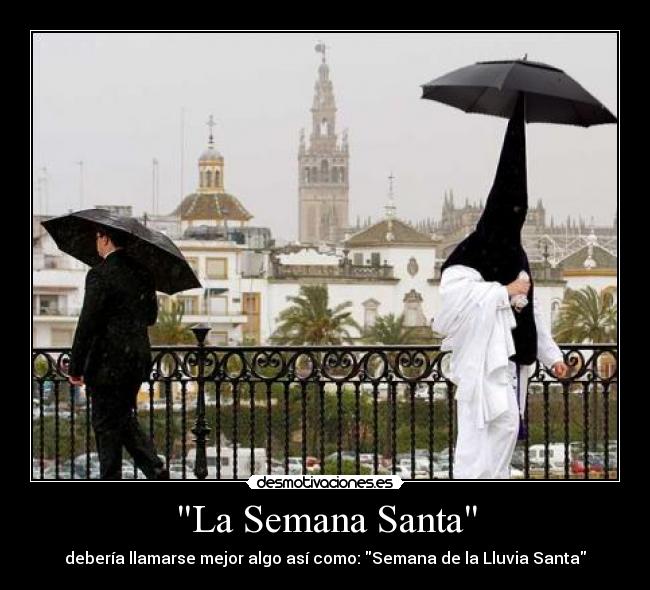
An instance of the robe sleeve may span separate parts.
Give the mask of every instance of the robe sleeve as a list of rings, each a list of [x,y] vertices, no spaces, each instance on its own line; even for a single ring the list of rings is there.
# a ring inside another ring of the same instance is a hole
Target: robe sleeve
[[[555,363],[563,360],[563,356],[561,350],[555,342],[541,314],[541,311],[536,299],[534,302],[534,310],[537,335],[537,339],[538,357],[541,363],[551,368]]]
[[[456,385],[456,400],[470,404],[477,428],[483,428],[486,423],[496,418],[508,409],[508,397],[511,386],[511,379],[509,375],[509,358],[515,351],[511,332],[516,324],[506,287],[496,282],[487,282],[473,269],[458,264],[445,270],[441,279],[441,307],[433,327],[434,331],[445,336],[440,349],[452,351],[447,377]]]

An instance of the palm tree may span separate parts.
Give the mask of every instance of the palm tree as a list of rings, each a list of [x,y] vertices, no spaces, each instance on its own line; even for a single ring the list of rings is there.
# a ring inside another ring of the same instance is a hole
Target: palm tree
[[[567,289],[558,317],[554,325],[554,335],[556,340],[560,342],[591,343],[617,342],[617,307],[613,302],[611,294],[606,292],[597,293],[593,287],[587,286],[580,290],[573,290]],[[591,407],[593,431],[592,438],[597,444],[599,431],[598,412],[598,401],[597,397]]]
[[[327,286],[323,285],[302,285],[298,296],[290,296],[286,299],[293,304],[282,311],[278,317],[279,323],[276,334],[273,339],[281,344],[298,345],[338,345],[344,342],[350,342],[352,338],[348,329],[354,328],[360,331],[359,325],[352,317],[352,312],[348,310],[353,304],[349,301],[344,302],[333,308],[328,307],[329,301]]]
[[[188,328],[183,323],[184,308],[183,304],[176,301],[172,301],[170,311],[161,307],[158,316],[157,323],[149,329],[149,334],[152,345],[165,345],[190,344],[194,342],[195,338]]]
[[[617,325],[617,307],[613,302],[610,294],[602,291],[599,295],[593,287],[588,286],[580,290],[567,289],[558,317],[554,325],[554,336],[558,342],[592,343],[615,342]]]
[[[287,300],[293,304],[282,311],[278,317],[279,325],[273,340],[281,344],[298,345],[336,345],[351,341],[349,328],[354,328],[361,332],[360,328],[353,318],[349,309],[353,304],[349,301],[344,302],[331,309],[329,305],[328,289],[326,285],[305,285],[300,288],[300,295],[287,297]],[[315,392],[309,398],[307,413],[307,432],[310,433],[309,442],[310,453],[317,453],[320,400],[326,393],[314,383],[310,383],[307,390]],[[318,352],[314,354],[322,361],[322,353]]]
[[[404,344],[408,342],[413,330],[404,326],[404,318],[403,314],[396,317],[392,312],[384,316],[380,316],[376,318],[374,325],[365,331],[364,338],[368,343],[374,343],[392,345]]]

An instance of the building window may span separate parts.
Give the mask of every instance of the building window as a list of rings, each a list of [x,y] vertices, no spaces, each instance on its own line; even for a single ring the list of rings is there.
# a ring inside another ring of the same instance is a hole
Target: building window
[[[377,267],[381,266],[381,256],[379,252],[375,252],[371,253],[371,264],[373,267]]]
[[[208,302],[208,307],[209,315],[226,315],[228,311],[228,300],[226,296],[220,296],[214,295],[209,297]]]
[[[362,266],[363,264],[363,253],[358,253],[358,252],[353,254],[353,264],[357,266]]]
[[[311,171],[311,182],[315,183],[318,182],[318,168],[314,166]]]
[[[325,119],[323,119],[321,123],[320,130],[320,134],[323,135],[327,135],[328,133],[328,127],[327,120]]]
[[[367,330],[373,327],[375,324],[377,316],[377,308],[366,308],[364,312],[364,328]]]
[[[376,300],[371,298],[363,302],[362,304],[364,308],[364,330],[368,331],[367,330],[371,328],[375,325],[378,314],[378,307],[380,304],[380,302]]]
[[[59,295],[39,295],[39,315],[60,315],[62,310],[59,304]]]
[[[404,326],[411,327],[426,326],[427,324],[426,318],[423,312],[422,305],[423,298],[421,294],[412,289],[404,296],[403,302],[404,306],[403,312],[404,316]]]
[[[223,279],[227,278],[227,258],[208,258],[206,261],[206,269],[207,277],[211,279]]]
[[[244,344],[257,344],[260,340],[260,329],[261,297],[260,293],[254,292],[243,292],[242,312],[246,317],[247,321],[242,327],[242,333],[244,340]]]
[[[417,326],[417,316],[418,318],[417,310],[409,306],[405,308],[404,320],[404,324],[408,326]]]
[[[209,169],[206,173],[206,183],[208,187],[211,187],[212,185],[212,171],[210,170]]]

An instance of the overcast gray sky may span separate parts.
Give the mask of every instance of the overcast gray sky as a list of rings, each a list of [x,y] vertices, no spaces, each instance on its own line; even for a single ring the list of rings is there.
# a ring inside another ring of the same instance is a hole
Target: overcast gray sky
[[[297,239],[297,156],[299,128],[306,127],[309,136],[310,110],[320,56],[313,47],[320,38],[328,45],[328,60],[337,103],[337,132],[349,128],[350,156],[350,218],[381,215],[387,192],[387,176],[393,170],[398,216],[412,220],[439,216],[445,189],[452,188],[457,202],[485,198],[492,181],[507,121],[477,114],[471,115],[421,97],[420,85],[451,70],[482,60],[519,58],[527,53],[530,60],[546,62],[564,70],[617,115],[617,39],[615,33],[237,33],[48,33],[34,36],[33,111],[34,173],[47,166],[50,215],[80,208],[79,161],[84,160],[84,207],[100,204],[132,204],[136,213],[152,209],[152,158],[159,159],[161,212],[170,212],[180,201],[180,109],[185,108],[184,194],[197,187],[197,159],[207,142],[206,122],[211,112],[217,121],[215,140],[226,161],[225,188],[239,197],[254,216],[252,224],[270,227],[277,238]],[[557,222],[569,215],[610,224],[616,211],[617,126],[609,125],[587,128],[534,124],[527,126],[530,204],[540,198]]]

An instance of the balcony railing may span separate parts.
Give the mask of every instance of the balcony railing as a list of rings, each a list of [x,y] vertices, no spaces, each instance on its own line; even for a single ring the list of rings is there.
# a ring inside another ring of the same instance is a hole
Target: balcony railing
[[[351,264],[331,265],[312,265],[308,264],[302,265],[285,265],[273,263],[271,265],[272,274],[270,278],[277,279],[318,278],[346,278],[363,280],[394,279],[394,267],[389,265],[355,265]]]
[[[64,306],[56,306],[54,307],[40,307],[33,308],[33,313],[34,317],[41,316],[66,317],[78,317],[80,313],[80,307]]]
[[[195,327],[197,346],[154,348],[150,379],[143,384],[138,415],[174,477],[181,479],[239,479],[255,473],[394,473],[406,478],[453,479],[453,452],[456,428],[454,386],[445,375],[449,357],[436,346],[218,347],[204,345],[207,328]],[[559,382],[538,364],[530,380],[525,419],[527,438],[517,447],[513,460],[513,477],[529,479],[617,478],[618,389],[616,344],[562,346],[571,377]],[[69,349],[34,349],[33,354],[33,479],[98,477],[94,440],[89,419],[92,400],[66,383]],[[125,460],[124,477],[143,477]]]

